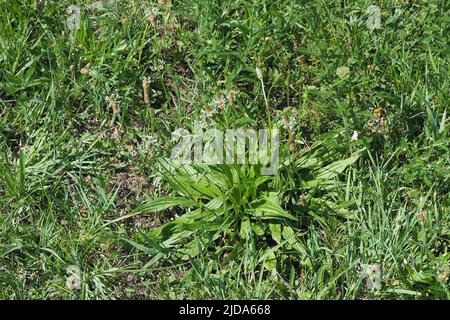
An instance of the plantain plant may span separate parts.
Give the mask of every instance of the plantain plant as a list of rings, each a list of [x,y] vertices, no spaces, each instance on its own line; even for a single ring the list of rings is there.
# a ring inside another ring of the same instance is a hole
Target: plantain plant
[[[325,221],[318,214],[321,209],[339,215],[348,213],[348,203],[336,203],[328,200],[323,192],[337,187],[336,177],[359,158],[363,149],[353,153],[350,157],[329,163],[324,159],[333,159],[339,155],[330,156],[331,148],[322,142],[301,154],[298,159],[284,162],[277,174],[273,176],[261,175],[261,165],[177,165],[166,160],[159,161],[161,175],[174,191],[173,195],[144,202],[128,215],[120,219],[144,213],[160,212],[169,209],[173,212],[182,210],[180,215],[147,233],[141,233],[136,241],[128,239],[128,242],[153,256],[146,267],[152,265],[162,258],[189,260],[210,253],[227,261],[238,260],[243,256],[250,257],[254,266],[262,265],[268,269],[274,269],[279,261],[278,257],[287,252],[303,263],[310,263],[305,247],[302,241],[304,222],[313,219],[320,223]],[[288,184],[291,188],[280,188]]]

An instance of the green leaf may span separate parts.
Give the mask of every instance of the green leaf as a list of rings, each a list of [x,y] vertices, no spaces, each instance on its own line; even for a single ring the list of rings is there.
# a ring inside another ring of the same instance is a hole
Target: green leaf
[[[282,231],[283,239],[284,239],[297,251],[302,254],[306,255],[306,249],[302,243],[300,242],[292,228],[288,226],[284,226],[282,227]]]
[[[276,224],[270,223],[269,226],[271,233],[272,237],[278,244],[281,243],[282,239],[282,228],[281,224]]]
[[[363,149],[358,151],[350,157],[346,159],[336,161],[321,169],[317,171],[316,181],[317,180],[329,180],[333,178],[344,171],[345,169],[357,161],[365,149]]]
[[[197,202],[191,199],[182,198],[174,197],[167,197],[163,198],[159,198],[144,203],[133,211],[137,212],[148,213],[155,212],[159,212],[167,209],[173,207],[178,206],[183,208],[196,206]]]
[[[255,201],[250,204],[250,208],[248,211],[253,217],[261,219],[283,219],[296,220],[298,219],[288,213],[279,205],[278,200],[276,193],[271,193],[269,196],[263,199]]]
[[[166,197],[164,198],[160,198],[149,201],[142,204],[129,214],[120,217],[109,222],[109,223],[113,223],[144,213],[150,213],[159,212],[167,209],[173,207],[178,206],[184,208],[196,206],[197,202],[193,200],[184,198],[174,197]]]

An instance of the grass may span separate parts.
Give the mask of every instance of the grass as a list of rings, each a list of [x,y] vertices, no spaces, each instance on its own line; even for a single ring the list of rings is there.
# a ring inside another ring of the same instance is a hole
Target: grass
[[[344,1],[244,0],[77,1],[82,8],[80,30],[68,30],[66,10],[73,1],[0,1],[0,298],[5,299],[389,299],[449,299],[450,247],[450,153],[448,114],[448,1],[379,1],[382,28],[370,31],[366,26],[368,1]],[[177,169],[165,162],[173,147],[171,132],[178,128],[192,129],[199,125],[220,129],[277,127],[281,129],[280,168],[275,176],[261,176],[257,166],[185,166]]]

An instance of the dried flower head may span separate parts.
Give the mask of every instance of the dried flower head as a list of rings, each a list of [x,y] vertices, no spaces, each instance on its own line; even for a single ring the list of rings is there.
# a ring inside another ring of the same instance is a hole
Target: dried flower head
[[[144,103],[148,104],[150,102],[148,86],[149,85],[149,81],[147,77],[144,77],[142,81],[143,94],[144,98]]]
[[[109,99],[108,104],[109,102],[109,107],[110,107],[114,115],[118,114],[120,111],[117,105],[116,101],[113,96],[110,96]]]
[[[421,225],[425,225],[427,220],[426,216],[424,212],[425,211],[420,211],[418,215],[418,220],[420,224]]]
[[[445,282],[449,279],[450,267],[447,265],[442,273],[437,276],[437,281],[441,283]]]
[[[80,73],[83,75],[88,75],[91,71],[91,64],[89,63],[86,65],[80,70]]]

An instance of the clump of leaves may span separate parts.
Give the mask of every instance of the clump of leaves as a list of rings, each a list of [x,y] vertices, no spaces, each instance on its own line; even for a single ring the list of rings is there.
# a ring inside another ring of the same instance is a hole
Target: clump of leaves
[[[314,192],[309,192],[308,201],[312,206],[292,207],[289,203],[289,194],[279,189],[279,184],[283,182],[283,175],[267,176],[261,175],[261,165],[178,165],[165,161],[161,161],[162,175],[176,195],[156,199],[143,203],[126,217],[142,213],[157,212],[176,207],[184,209],[185,213],[171,221],[145,234],[140,234],[138,242],[127,240],[131,244],[153,256],[147,267],[164,257],[187,260],[210,253],[226,261],[239,261],[243,256],[250,257],[253,266],[263,265],[272,271],[280,260],[276,258],[287,252],[291,253],[299,262],[309,264],[309,259],[301,238],[303,230],[302,218],[311,210],[317,213],[317,207],[321,206],[329,212],[342,210],[342,207],[320,198],[313,199]],[[324,159],[314,158],[322,155],[329,156],[328,152],[324,152],[318,147],[304,154],[300,160],[292,163],[287,167],[281,168],[280,172],[291,170],[305,173],[302,179],[295,179],[300,182],[292,188],[311,190],[322,184],[328,188],[336,185],[334,181],[336,176],[357,160],[362,152],[357,152],[345,160],[339,160],[326,164]],[[324,193],[317,193],[322,198]]]
[[[183,259],[189,259],[209,250],[214,250],[221,256],[227,256],[228,260],[238,258],[243,249],[257,258],[257,251],[275,246],[288,246],[300,253],[305,251],[296,234],[295,222],[299,219],[285,210],[280,206],[278,194],[271,189],[271,181],[274,177],[261,175],[261,167],[257,165],[230,166],[226,165],[216,165],[212,166],[192,165],[176,166],[171,163],[164,163],[162,175],[176,193],[176,196],[160,198],[145,203],[138,207],[132,214],[144,212],[157,212],[173,207],[180,207],[185,209],[186,213],[142,236],[151,250],[155,255],[150,264],[169,254],[175,255]],[[176,252],[169,249],[182,246]]]

